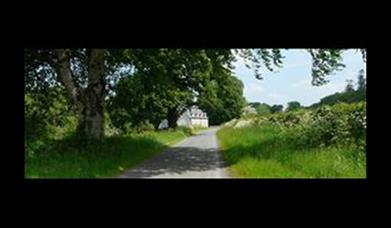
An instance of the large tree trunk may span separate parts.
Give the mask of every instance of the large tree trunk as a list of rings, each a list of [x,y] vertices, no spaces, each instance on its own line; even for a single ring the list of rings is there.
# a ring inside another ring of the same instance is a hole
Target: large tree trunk
[[[104,117],[103,106],[102,101],[97,98],[101,95],[88,88],[85,92],[82,99],[83,106],[79,114],[79,120],[77,130],[79,135],[83,137],[90,138],[101,139],[104,135]]]
[[[88,86],[80,95],[83,104],[83,108],[80,113],[80,116],[78,128],[78,132],[87,137],[99,139],[104,136],[104,83],[105,85],[104,76],[104,51],[101,49],[92,49],[89,57],[88,74]]]
[[[179,113],[176,108],[172,109],[169,109],[168,112],[167,116],[168,126],[170,128],[176,128],[177,126],[177,121],[179,117]]]
[[[87,88],[82,88],[75,82],[75,78],[70,67],[70,51],[68,50],[60,49],[56,51],[58,58],[58,77],[60,82],[62,82],[73,100],[77,108],[79,116],[79,120],[77,130],[79,136],[88,138],[101,139],[104,135],[104,89],[105,85],[104,76],[105,72],[104,65],[104,49],[92,49],[89,55],[88,72],[88,84]]]

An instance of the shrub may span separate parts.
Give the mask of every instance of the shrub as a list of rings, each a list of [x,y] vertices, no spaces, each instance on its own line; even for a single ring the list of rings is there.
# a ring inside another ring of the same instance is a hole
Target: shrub
[[[241,111],[241,117],[244,118],[250,118],[255,117],[257,116],[257,112],[255,108],[250,106],[248,106],[244,107]]]
[[[141,132],[149,131],[153,131],[155,129],[153,125],[152,123],[151,125],[151,123],[147,121],[144,121],[138,124],[134,127],[136,131],[140,133]]]
[[[180,126],[176,128],[176,130],[181,131],[186,135],[192,135],[193,133],[193,132],[192,128],[187,127],[183,126]]]
[[[63,131],[68,132],[69,128],[73,128],[75,124],[74,118],[75,114],[72,110],[72,108],[64,94],[64,89],[61,87],[53,87],[42,93],[25,91],[24,102],[24,115],[25,137],[26,140],[42,138],[54,135],[54,137],[58,136]]]
[[[301,110],[285,113],[275,113],[268,116],[263,116],[252,119],[258,124],[236,129],[228,124],[221,128],[217,133],[221,143],[224,157],[230,167],[231,174],[235,176],[254,177],[334,177],[366,177],[366,102],[350,104],[340,104],[332,106],[324,106],[311,110]]]
[[[342,103],[332,106],[322,106],[314,110],[298,110],[293,112],[279,113],[275,113],[268,116],[257,117],[253,119],[257,125],[264,127],[271,124],[277,126],[281,130],[281,134],[284,134],[283,140],[288,140],[290,143],[298,148],[305,148],[322,147],[337,144],[356,144],[365,152],[366,138],[366,102],[359,102],[361,103],[348,104]]]

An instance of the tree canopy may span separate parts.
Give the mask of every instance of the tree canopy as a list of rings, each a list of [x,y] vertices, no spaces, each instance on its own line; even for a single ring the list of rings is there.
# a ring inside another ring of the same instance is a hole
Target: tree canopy
[[[152,83],[148,80],[152,78],[138,72],[134,75],[122,78],[119,82],[116,91],[116,95],[109,100],[108,110],[114,125],[118,128],[124,130],[128,123],[137,128],[141,124],[148,122],[152,124],[157,129],[161,121],[166,118],[170,109],[183,109],[192,103],[192,94],[188,91],[181,91],[179,88],[166,83]]]
[[[212,79],[210,82],[200,93],[197,100],[199,107],[207,113],[209,118],[209,123],[212,125],[217,125],[228,121],[232,119],[240,116],[241,111],[245,104],[245,99],[243,96],[243,83],[239,79],[234,76],[227,70],[223,70],[212,75]]]
[[[278,112],[282,112],[283,108],[283,105],[276,105],[278,104],[271,106],[271,112],[274,113]]]
[[[228,93],[229,87],[240,87],[232,85],[239,84],[231,77],[227,76],[220,78],[215,78],[216,72],[233,69],[232,63],[239,57],[243,59],[248,67],[254,69],[255,78],[262,79],[261,70],[264,66],[269,72],[283,66],[283,56],[280,49],[170,49],[166,48],[152,49],[93,49],[81,48],[79,49],[25,49],[24,55],[25,67],[25,90],[33,96],[45,94],[48,89],[60,85],[64,90],[68,100],[78,115],[78,132],[83,136],[95,138],[101,138],[104,134],[104,112],[106,107],[105,100],[111,94],[115,97],[115,91],[121,79],[127,75],[137,73],[144,76],[143,83],[131,82],[143,86],[135,89],[150,88],[154,92],[160,83],[169,87],[169,91],[182,94],[198,94],[221,87],[217,92],[229,97],[221,104],[214,103],[215,108],[221,106],[226,107],[233,100],[231,95],[238,92],[233,91]],[[312,58],[312,84],[316,86],[327,83],[326,76],[344,67],[341,55],[344,50],[338,49],[307,49]],[[181,111],[179,106],[170,106],[167,111],[167,115],[170,125],[174,124]],[[235,115],[231,109],[222,113],[223,117]],[[229,86],[225,86],[218,82],[228,80]],[[366,61],[366,50],[362,49],[363,60]],[[170,97],[170,95],[159,94],[154,96]],[[149,119],[156,119],[150,115]]]
[[[249,105],[253,107],[254,107],[259,115],[263,115],[270,114],[271,112],[271,106],[265,103],[255,102],[249,103]]]
[[[293,111],[298,109],[301,108],[301,104],[297,101],[290,101],[292,102],[288,102],[288,107],[287,105],[286,111]]]
[[[343,102],[344,103],[353,103],[363,101],[367,100],[366,99],[366,81],[364,77],[364,70],[359,70],[358,75],[357,89],[354,88],[354,84],[352,80],[347,81],[347,84],[344,91],[342,92],[338,92],[331,95],[326,96],[320,100],[321,101],[310,106],[311,107],[318,107],[318,106],[327,104],[328,105],[333,105],[337,103]]]

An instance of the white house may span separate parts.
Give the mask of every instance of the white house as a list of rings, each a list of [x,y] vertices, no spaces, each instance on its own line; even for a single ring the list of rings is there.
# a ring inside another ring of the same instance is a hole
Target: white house
[[[207,114],[194,105],[189,109],[188,109],[178,118],[177,125],[180,126],[188,126],[188,127],[192,126],[196,126],[207,127],[209,126]]]
[[[184,126],[189,127],[196,126],[207,127],[209,126],[207,114],[194,105],[190,109],[186,109],[184,113],[178,118],[177,123],[178,126]],[[167,120],[165,120],[159,125],[159,129],[167,128],[168,126]]]

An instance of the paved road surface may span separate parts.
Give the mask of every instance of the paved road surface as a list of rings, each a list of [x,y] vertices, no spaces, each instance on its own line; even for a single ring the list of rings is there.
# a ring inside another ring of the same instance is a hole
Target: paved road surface
[[[216,133],[219,127],[211,127],[211,128],[197,135],[188,138],[162,153],[146,161],[142,164],[126,172],[119,177],[122,178],[229,178],[224,166],[219,149]]]

